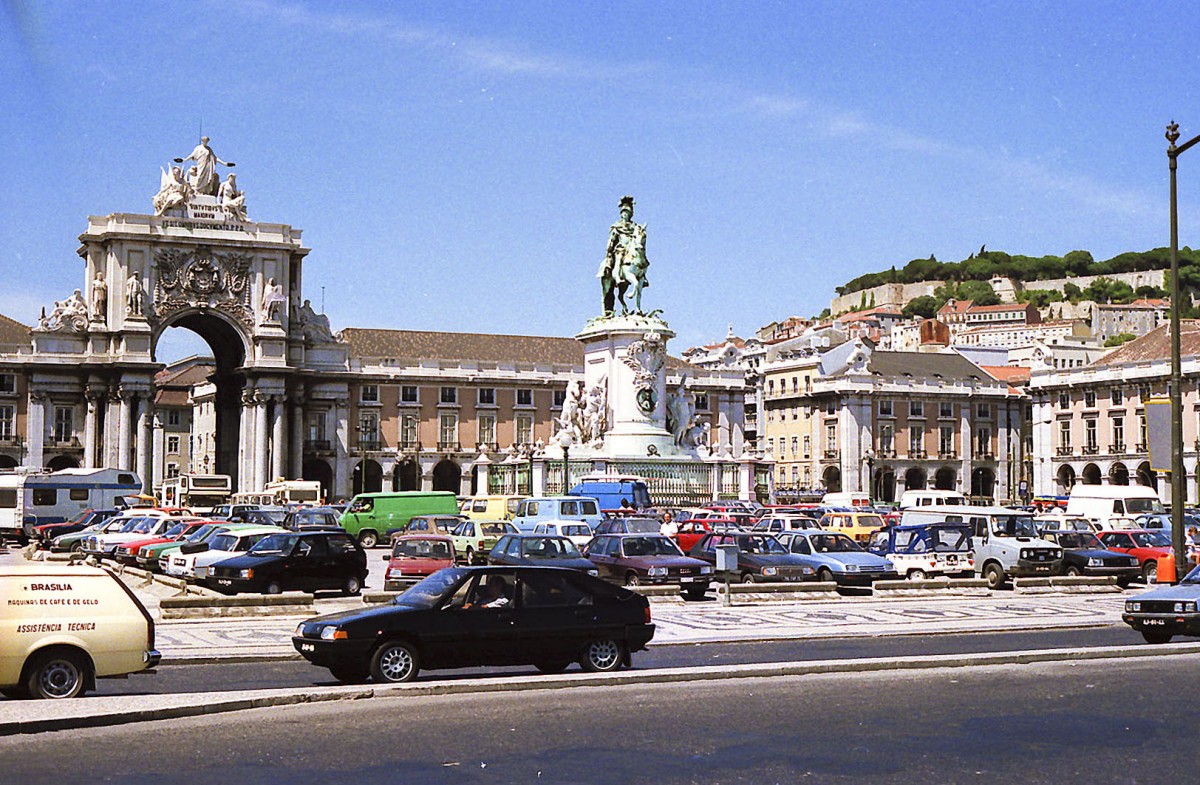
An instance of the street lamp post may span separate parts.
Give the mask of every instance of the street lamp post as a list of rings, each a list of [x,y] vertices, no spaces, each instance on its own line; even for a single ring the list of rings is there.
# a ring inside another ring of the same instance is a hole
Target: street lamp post
[[[1168,150],[1170,181],[1170,301],[1171,368],[1170,387],[1171,433],[1171,495],[1172,541],[1175,558],[1176,581],[1180,581],[1187,571],[1186,551],[1184,547],[1184,527],[1185,479],[1183,465],[1181,346],[1179,263],[1178,258],[1177,157],[1200,141],[1199,135],[1179,145],[1175,144],[1179,138],[1178,124],[1173,121],[1167,126],[1166,137],[1169,143]]]
[[[574,440],[572,433],[567,428],[559,431],[557,438],[559,444],[563,451],[563,484],[562,493],[566,494],[570,487],[569,482],[569,449]]]

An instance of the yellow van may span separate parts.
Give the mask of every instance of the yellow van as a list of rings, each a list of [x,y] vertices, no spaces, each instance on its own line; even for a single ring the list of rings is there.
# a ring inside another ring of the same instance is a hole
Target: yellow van
[[[526,497],[521,495],[483,495],[469,498],[462,503],[461,510],[462,514],[473,520],[513,520],[519,502]]]
[[[857,512],[831,512],[824,515],[819,521],[819,526],[823,529],[842,533],[861,543],[867,543],[872,533],[885,527],[885,523],[881,516],[875,513]]]
[[[0,693],[11,698],[32,697],[54,699],[76,697],[95,687],[95,678],[122,676],[156,667],[161,657],[155,649],[154,621],[139,600],[116,576],[104,569],[75,564],[41,563],[0,567]]]

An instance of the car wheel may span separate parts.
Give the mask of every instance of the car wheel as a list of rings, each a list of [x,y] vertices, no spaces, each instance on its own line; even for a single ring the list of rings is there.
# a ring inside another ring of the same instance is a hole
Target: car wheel
[[[72,553],[83,553],[83,547],[82,542],[77,542],[72,545],[70,549]]]
[[[834,582],[834,576],[831,570],[827,568],[821,568],[818,572],[818,582]]]
[[[626,587],[631,588],[639,586],[641,583],[640,579],[637,573],[633,572],[626,573],[624,584]]]
[[[476,555],[474,549],[470,547],[466,548],[465,557],[467,565],[472,565],[476,563]]]
[[[361,581],[357,575],[352,575],[347,577],[343,585],[343,594],[350,596],[356,596],[361,592],[362,586]]]
[[[588,672],[612,672],[620,669],[623,659],[623,650],[621,645],[613,639],[598,639],[586,644],[580,662],[581,666]]]
[[[1082,575],[1082,569],[1078,565],[1072,564],[1068,564],[1064,573],[1068,576],[1077,577]]]
[[[741,582],[744,584],[751,584],[755,582],[754,577],[752,573],[744,573],[741,578]]]
[[[690,600],[697,601],[702,600],[706,598],[707,588],[690,588],[685,591],[686,598]]]
[[[334,679],[340,682],[350,684],[355,684],[365,682],[370,675],[369,671],[363,668],[356,666],[340,666],[329,668],[331,674]]]
[[[914,581],[927,579],[927,575],[925,571],[921,569],[914,569],[909,571],[907,578]]]
[[[265,588],[263,593],[271,595],[274,595],[282,593],[282,587],[278,580],[271,580]]]
[[[77,652],[69,650],[56,650],[37,655],[29,669],[24,688],[32,697],[40,699],[61,699],[74,697],[83,694],[87,680],[88,665],[84,656]]]
[[[568,668],[572,661],[568,660],[542,660],[535,663],[537,670],[543,673],[550,674],[560,674]]]
[[[1156,630],[1142,630],[1142,635],[1145,641],[1151,644],[1165,644],[1170,642],[1173,636],[1172,633]]]
[[[1005,582],[1005,574],[1003,568],[997,564],[993,563],[987,565],[984,569],[984,576],[988,584],[988,588],[993,590],[1002,588]]]
[[[416,649],[412,644],[402,641],[394,641],[385,644],[378,649],[372,659],[371,666],[371,675],[377,682],[386,683],[401,683],[410,681],[414,679],[419,669],[419,659]]]
[[[368,530],[360,533],[360,545],[364,548],[374,548],[378,542],[378,535],[373,531]]]
[[[1151,584],[1157,582],[1157,563],[1154,561],[1148,561],[1143,568],[1143,578],[1146,584]]]

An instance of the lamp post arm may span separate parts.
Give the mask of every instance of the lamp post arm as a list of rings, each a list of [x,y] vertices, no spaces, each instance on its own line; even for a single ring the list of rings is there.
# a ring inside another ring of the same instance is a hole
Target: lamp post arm
[[[1200,142],[1200,135],[1198,135],[1180,145],[1170,147],[1168,150],[1168,156],[1172,158],[1176,158],[1181,154],[1193,146],[1198,142]]]

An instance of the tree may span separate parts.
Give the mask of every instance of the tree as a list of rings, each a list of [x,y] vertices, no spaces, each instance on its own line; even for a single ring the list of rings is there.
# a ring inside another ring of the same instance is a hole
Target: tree
[[[933,318],[941,304],[933,297],[928,295],[924,295],[913,299],[906,304],[902,310],[902,314],[907,318],[913,318],[917,316],[928,318]]]
[[[1116,335],[1112,336],[1105,340],[1104,345],[1105,348],[1120,346],[1138,337],[1131,333],[1121,333]]]
[[[1020,303],[1030,303],[1039,308],[1045,308],[1051,303],[1063,301],[1063,294],[1055,290],[1049,290],[1029,289],[1017,293],[1017,301]]]
[[[980,280],[968,280],[958,284],[956,289],[957,295],[956,299],[963,300],[971,300],[977,305],[983,306],[1000,304],[1000,298],[986,281]]]
[[[1071,282],[1064,283],[1063,292],[1063,297],[1072,303],[1078,303],[1082,298],[1082,291],[1079,286]]]
[[[1129,285],[1121,281],[1117,281],[1105,277],[1101,277],[1091,283],[1082,293],[1083,299],[1102,303],[1107,302],[1123,304],[1129,304],[1134,298],[1134,291]]]

